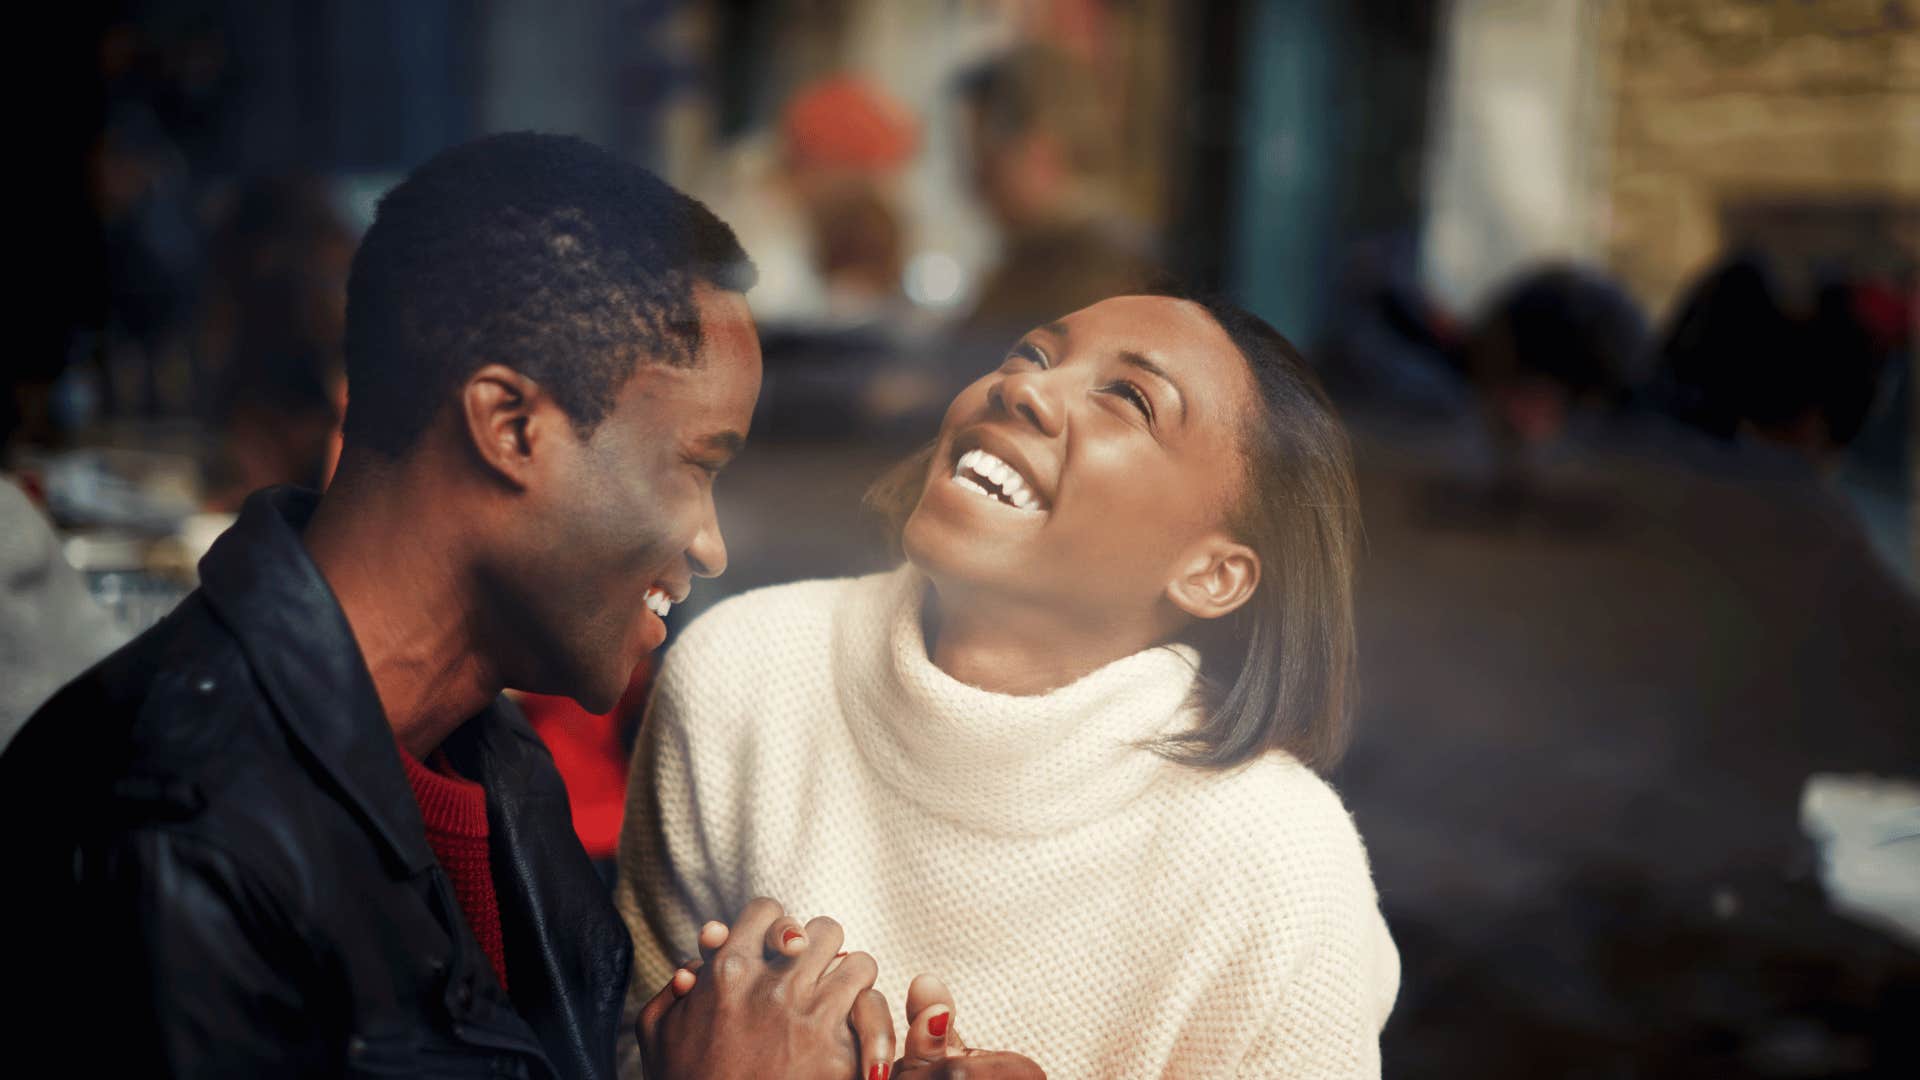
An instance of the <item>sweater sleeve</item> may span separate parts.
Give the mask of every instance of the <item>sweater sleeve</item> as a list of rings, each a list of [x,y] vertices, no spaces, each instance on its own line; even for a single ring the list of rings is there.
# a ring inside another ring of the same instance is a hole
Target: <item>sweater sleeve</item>
[[[1397,953],[1377,912],[1369,910],[1346,932],[1325,939],[1310,951],[1289,980],[1283,1000],[1253,1040],[1248,1053],[1234,1075],[1300,1078],[1379,1078],[1382,1069],[1378,1038],[1392,1005],[1399,974]]]
[[[627,1031],[637,1020],[639,1011],[664,984],[679,962],[697,955],[697,929],[709,919],[730,919],[733,913],[724,910],[708,852],[714,850],[709,829],[714,814],[700,814],[686,720],[700,680],[688,640],[664,664],[634,752],[619,850],[615,901],[634,942],[634,961],[624,1014]],[[636,1042],[624,1039],[620,1072],[629,1079],[640,1075]]]
[[[1239,881],[1242,911],[1256,913],[1245,948],[1273,978],[1253,976],[1241,984],[1254,991],[1232,1075],[1302,1078],[1379,1078],[1382,1068],[1378,1039],[1394,1004],[1399,982],[1399,956],[1380,909],[1362,839],[1334,790],[1300,766],[1270,768],[1271,787],[1288,792],[1281,800],[1258,802],[1269,828],[1286,842],[1271,846],[1241,848],[1250,861]],[[1244,778],[1254,787],[1262,779],[1257,771]]]

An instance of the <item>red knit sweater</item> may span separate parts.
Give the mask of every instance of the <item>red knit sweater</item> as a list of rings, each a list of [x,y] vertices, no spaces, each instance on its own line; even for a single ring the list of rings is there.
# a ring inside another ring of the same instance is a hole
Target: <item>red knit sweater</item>
[[[491,877],[488,841],[489,829],[483,787],[458,775],[443,754],[435,754],[430,768],[402,749],[400,755],[425,825],[427,841],[452,884],[458,903],[472,932],[486,954],[504,990],[507,986],[503,940],[497,900]]]

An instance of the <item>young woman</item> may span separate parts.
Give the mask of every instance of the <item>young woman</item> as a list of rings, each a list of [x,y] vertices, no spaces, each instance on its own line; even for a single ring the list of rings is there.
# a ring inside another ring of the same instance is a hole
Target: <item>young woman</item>
[[[1378,1075],[1377,1037],[1397,991],[1398,957],[1380,915],[1360,838],[1337,796],[1319,776],[1344,746],[1353,662],[1351,583],[1357,516],[1346,435],[1292,346],[1261,320],[1228,305],[1132,295],[1106,300],[1033,331],[952,403],[932,448],[876,487],[874,501],[898,523],[907,564],[889,574],[770,587],[723,602],[689,628],[666,659],[636,758],[621,852],[618,900],[636,938],[636,993],[650,994],[694,948],[699,927],[765,893],[801,911],[830,912],[891,981],[938,970],[952,987],[967,1042],[1022,1052],[1063,1077]]]

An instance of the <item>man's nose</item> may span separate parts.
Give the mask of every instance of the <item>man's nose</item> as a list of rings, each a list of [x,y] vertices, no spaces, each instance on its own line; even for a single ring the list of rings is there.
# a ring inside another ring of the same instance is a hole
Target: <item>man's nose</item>
[[[727,553],[724,540],[716,515],[709,512],[706,522],[687,549],[687,554],[693,573],[698,577],[711,578],[720,576],[727,567]]]

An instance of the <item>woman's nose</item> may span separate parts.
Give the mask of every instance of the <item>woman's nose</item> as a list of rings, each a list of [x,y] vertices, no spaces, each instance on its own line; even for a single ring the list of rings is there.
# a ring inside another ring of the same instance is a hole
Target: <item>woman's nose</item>
[[[997,393],[1004,408],[1015,416],[1023,419],[1043,435],[1050,437],[1060,434],[1063,417],[1061,407],[1054,394],[1039,372],[1024,372],[1005,377],[998,386]]]

